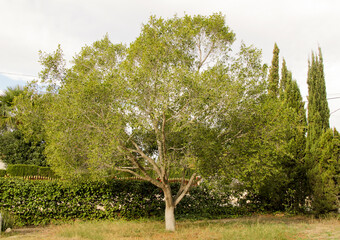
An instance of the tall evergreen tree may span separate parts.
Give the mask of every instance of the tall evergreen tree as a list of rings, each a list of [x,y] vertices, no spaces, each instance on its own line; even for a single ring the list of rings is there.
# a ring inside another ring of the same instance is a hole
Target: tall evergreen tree
[[[283,65],[281,83],[281,89],[283,102],[290,114],[291,128],[287,134],[287,143],[288,161],[286,167],[288,177],[290,181],[287,189],[291,189],[289,198],[291,199],[288,207],[295,210],[299,209],[304,203],[307,193],[306,189],[307,183],[307,173],[304,162],[306,143],[306,136],[305,136],[307,127],[306,112],[300,90],[296,81],[292,79],[292,73],[286,69],[285,62]]]
[[[273,97],[277,97],[279,93],[279,49],[276,43],[274,44],[273,55],[272,64],[270,70],[268,78],[268,91],[269,95]]]
[[[286,87],[288,79],[291,75],[290,73],[287,68],[285,59],[283,59],[281,71],[280,90],[279,88],[280,99],[283,100],[285,95]],[[290,76],[288,75],[290,74]]]
[[[312,53],[312,58],[309,62],[308,75],[308,80],[307,78],[309,96],[308,97],[308,123],[306,157],[308,172],[309,187],[313,210],[316,215],[323,214],[336,209],[339,205],[338,195],[339,193],[339,185],[338,181],[339,171],[338,164],[339,166],[339,135],[336,130],[329,130],[329,118],[330,116],[327,99],[324,73],[323,60],[321,50],[319,47],[319,55]]]
[[[336,211],[340,206],[338,197],[340,194],[339,182],[340,176],[340,166],[339,168],[340,160],[339,156],[340,150],[340,134],[334,129],[329,129],[324,132],[313,146],[312,152],[313,166],[309,171],[309,180],[312,191],[311,198],[312,196],[312,205],[314,212],[317,216],[332,211]]]
[[[324,73],[323,60],[321,50],[319,47],[319,54],[318,56],[312,53],[312,58],[309,62],[308,71],[308,77],[307,81],[308,87],[308,121],[307,144],[307,148],[310,149],[313,144],[317,141],[324,131],[329,130],[329,120],[330,114],[327,100]]]

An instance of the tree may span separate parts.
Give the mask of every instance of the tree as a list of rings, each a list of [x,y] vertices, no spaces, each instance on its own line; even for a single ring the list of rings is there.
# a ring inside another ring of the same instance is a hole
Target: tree
[[[37,143],[30,141],[26,141],[25,137],[21,131],[16,129],[17,130],[3,132],[0,136],[0,158],[4,163],[9,164],[26,164],[42,166],[46,166],[46,162],[45,157],[43,154],[44,146],[44,142]]]
[[[43,141],[38,142],[32,140],[35,135],[31,132],[26,134],[21,130],[24,123],[22,118],[20,116],[19,106],[17,104],[18,99],[22,99],[25,94],[25,89],[18,86],[14,88],[9,88],[6,90],[4,95],[0,96],[0,101],[2,112],[0,122],[1,126],[0,135],[0,159],[7,164],[31,164],[43,166],[46,166],[45,156],[43,155],[44,145]],[[32,128],[36,127],[35,123],[31,123]],[[26,103],[30,103],[30,98],[28,98]]]
[[[237,120],[243,127],[243,133],[246,133],[244,126],[249,125],[248,133],[241,139],[237,139],[226,151],[229,157],[226,161],[225,171],[229,172],[231,178],[236,178],[242,182],[245,189],[248,193],[248,199],[257,204],[257,207],[272,211],[283,210],[298,210],[300,203],[304,204],[305,197],[306,173],[303,162],[305,146],[306,121],[304,105],[297,83],[293,81],[291,72],[288,71],[285,60],[283,60],[281,75],[280,87],[278,91],[280,98],[274,97],[269,91],[268,95],[263,95],[262,99],[250,108],[254,113],[248,114],[246,118]],[[247,146],[246,150],[243,146]]]
[[[285,191],[286,192],[290,192],[290,196],[286,198],[289,199],[289,206],[285,203],[287,207],[297,210],[304,205],[304,202],[307,195],[307,176],[304,161],[305,161],[306,135],[307,122],[306,121],[306,113],[303,100],[297,82],[292,79],[292,73],[287,68],[285,60],[283,60],[281,75],[280,90],[281,99],[284,105],[290,113],[289,115],[290,123],[290,127],[287,132],[286,138],[287,144],[287,156],[284,162],[289,182]]]
[[[339,161],[340,145],[340,135],[336,130],[329,129],[323,133],[318,140],[314,145],[312,153],[314,164],[313,168],[309,171],[310,183],[312,187],[312,206],[314,211],[317,216],[326,213],[330,211],[336,211],[339,206],[339,201],[338,197],[340,193],[339,183],[340,175]]]
[[[17,123],[13,112],[14,110],[14,99],[20,95],[23,91],[23,89],[19,86],[13,87],[15,88],[8,87],[2,95],[0,95],[0,107],[1,111],[0,118],[0,131],[7,131],[13,128],[15,128]]]
[[[329,117],[330,115],[328,106],[325,82],[321,49],[319,47],[319,53],[317,57],[313,52],[312,54],[312,58],[309,63],[307,85],[308,83],[308,121],[306,157],[307,161],[310,194],[312,201],[313,210],[318,215],[333,210],[337,200],[338,188],[338,181],[337,181],[339,173],[337,169],[338,153],[338,146],[334,143],[338,141],[338,133],[329,129]]]
[[[255,49],[242,46],[239,58],[233,59],[228,55],[231,44],[234,40],[234,35],[225,24],[225,19],[220,13],[209,16],[188,16],[166,19],[151,17],[148,23],[143,26],[140,36],[127,48],[120,44],[115,45],[110,42],[107,36],[90,46],[86,46],[74,59],[74,66],[68,70],[55,98],[48,109],[48,119],[46,123],[48,159],[55,171],[65,177],[87,176],[92,173],[93,177],[106,176],[109,170],[129,173],[137,177],[151,182],[163,191],[165,200],[165,222],[167,230],[175,230],[174,210],[196,179],[198,166],[210,166],[216,160],[223,156],[220,142],[227,142],[239,133],[228,127],[227,120],[238,114],[248,111],[249,101],[255,102],[262,90],[262,66],[259,62],[259,52]],[[182,176],[182,181],[178,192],[173,194],[169,178],[180,171]],[[188,173],[192,173],[188,181],[184,181]]]
[[[310,149],[311,147],[317,140],[322,134],[325,130],[329,129],[329,120],[330,114],[327,100],[325,80],[324,76],[323,63],[321,48],[319,48],[319,54],[317,57],[313,52],[311,61],[309,61],[307,82],[308,86],[308,119],[307,144],[307,148]]]
[[[277,97],[279,93],[279,53],[279,49],[276,43],[274,45],[273,54],[272,63],[269,74],[268,79],[268,93],[273,97]]]

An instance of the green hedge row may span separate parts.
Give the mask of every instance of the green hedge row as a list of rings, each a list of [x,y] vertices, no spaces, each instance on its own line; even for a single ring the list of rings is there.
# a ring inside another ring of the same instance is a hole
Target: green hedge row
[[[14,164],[16,165],[8,165],[7,168],[7,174],[11,176],[18,176],[22,177],[29,176],[37,176],[48,177],[52,178],[55,176],[53,171],[48,167],[42,167],[34,165],[18,164]]]
[[[13,214],[19,219],[20,225],[35,225],[48,223],[55,220],[88,219],[105,219],[122,218],[131,219],[149,217],[162,217],[164,214],[163,192],[148,182],[139,181],[111,180],[107,182],[92,182],[72,183],[55,180],[53,181],[27,181],[20,179],[16,179],[0,178],[0,209],[4,209]],[[218,196],[202,186],[192,188],[189,195],[184,198],[176,208],[176,217],[214,218],[219,216],[224,217],[234,213],[235,209],[227,203],[227,196]],[[174,184],[173,187],[178,189],[178,184]]]
[[[7,172],[6,170],[2,169],[0,169],[0,177],[2,177],[6,176]]]

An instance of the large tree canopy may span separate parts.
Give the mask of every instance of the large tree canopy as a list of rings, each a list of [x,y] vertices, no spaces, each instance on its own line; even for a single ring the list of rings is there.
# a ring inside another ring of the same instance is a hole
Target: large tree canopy
[[[175,230],[174,210],[196,179],[198,171],[205,174],[212,174],[225,157],[224,150],[229,147],[235,138],[241,138],[246,135],[247,128],[242,128],[238,119],[247,119],[249,114],[255,114],[250,108],[260,102],[266,89],[260,51],[253,48],[242,45],[239,53],[232,55],[230,47],[235,38],[234,33],[226,26],[224,17],[220,13],[209,16],[188,16],[166,19],[151,17],[148,23],[143,26],[140,36],[127,47],[120,44],[112,44],[107,36],[90,46],[86,46],[75,56],[72,67],[64,72],[57,64],[63,62],[58,51],[51,55],[43,56],[42,62],[45,66],[42,76],[48,76],[44,73],[66,73],[51,75],[51,87],[47,88],[53,101],[44,105],[47,114],[45,127],[47,147],[46,151],[49,162],[56,171],[65,178],[72,178],[84,176],[103,177],[118,171],[125,172],[149,181],[163,190],[166,204],[166,229]],[[173,194],[168,180],[176,174],[181,174],[183,178],[179,191]],[[188,181],[184,181],[184,177],[190,177]]]

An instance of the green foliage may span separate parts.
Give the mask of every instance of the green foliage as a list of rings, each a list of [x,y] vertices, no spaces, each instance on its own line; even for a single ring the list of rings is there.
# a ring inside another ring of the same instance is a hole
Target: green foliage
[[[111,180],[107,182],[92,181],[78,182],[52,181],[27,181],[19,179],[8,179],[0,178],[0,208],[6,210],[17,217],[19,221],[18,223],[26,225],[48,223],[55,220],[88,219],[103,219],[122,218],[131,219],[149,217],[160,217],[163,215],[164,203],[164,197],[161,190],[148,182],[140,181]],[[188,197],[184,199],[182,203],[177,206],[176,213],[181,217],[207,217],[209,218],[221,216],[225,216],[233,212],[231,206],[226,203],[227,194],[220,195],[212,193],[207,189],[203,187],[194,187]],[[176,190],[180,184],[174,184],[173,186]]]
[[[339,135],[337,131],[329,130],[329,117],[330,115],[328,106],[323,65],[323,60],[321,50],[319,47],[319,55],[312,54],[312,58],[309,63],[307,84],[308,82],[308,123],[306,157],[306,166],[308,169],[308,175],[310,195],[312,199],[312,204],[314,212],[318,215],[326,213],[339,207],[338,197],[339,193]]]
[[[11,164],[7,166],[7,172],[9,176],[18,176],[22,177],[29,176],[38,176],[45,177],[54,178],[56,177],[54,172],[52,171],[50,167],[42,167],[34,165],[20,164],[18,164],[12,165]]]
[[[2,177],[6,176],[7,172],[5,169],[0,169],[0,177]]]
[[[46,165],[45,157],[43,151],[45,146],[43,140],[36,140],[36,132],[27,132],[23,131],[23,126],[25,123],[33,128],[42,125],[35,122],[26,123],[22,117],[20,117],[23,109],[19,107],[18,102],[26,96],[26,91],[19,87],[14,88],[9,88],[6,90],[4,95],[0,96],[0,107],[2,110],[2,114],[0,117],[0,151],[1,159],[7,164],[33,164],[42,166]],[[30,98],[26,98],[23,102],[28,105],[31,101]],[[35,112],[26,110],[37,118],[39,118]]]
[[[300,90],[296,81],[292,79],[292,73],[287,69],[286,62],[283,60],[281,75],[280,94],[280,98],[286,110],[290,128],[288,128],[285,137],[286,150],[287,154],[282,161],[282,166],[287,177],[286,183],[281,190],[281,197],[286,210],[297,211],[302,210],[307,196],[308,194],[307,171],[306,167],[304,163],[305,159],[306,139],[307,122],[306,121],[306,112]]]
[[[4,94],[0,95],[0,133],[4,131],[8,131],[16,127],[17,123],[17,122],[13,113],[14,108],[14,104],[15,98],[19,96],[23,91],[24,90],[20,87],[19,86],[12,88],[8,87],[5,91]]]
[[[56,177],[54,171],[51,171],[53,170],[49,167],[39,167],[39,171],[38,175],[40,176],[52,178]]]
[[[269,95],[273,97],[277,97],[279,93],[279,49],[276,43],[275,43],[273,51],[273,55],[272,64],[269,72],[268,81],[268,91]]]
[[[7,171],[8,175],[13,176],[18,176],[22,177],[27,176],[35,176],[39,175],[39,166],[33,165],[18,164],[14,165],[9,164],[8,166],[7,164]]]
[[[4,210],[0,210],[0,213],[2,218],[1,227],[1,231],[6,231],[6,229],[10,228],[14,228],[12,227],[14,226],[16,222],[16,218],[10,213],[9,212]]]
[[[2,161],[8,164],[30,164],[42,166],[46,166],[46,160],[43,152],[45,144],[42,142],[35,142],[35,143],[31,141],[27,142],[23,134],[20,130],[14,130],[12,131],[7,131],[0,134],[0,152]]]
[[[223,174],[229,178],[229,182],[235,179],[241,182],[242,187],[241,191],[247,191],[247,196],[244,201],[249,201],[254,208],[272,211],[282,211],[286,208],[293,208],[297,210],[303,205],[306,197],[306,171],[304,167],[303,160],[305,153],[305,138],[306,120],[304,106],[300,92],[296,82],[292,80],[292,75],[287,69],[285,61],[283,61],[282,77],[279,90],[280,98],[272,97],[271,93],[264,94],[248,107],[248,112],[241,118],[239,117],[234,120],[235,125],[228,125],[234,129],[238,129],[240,137],[236,134],[234,139],[226,146],[225,157],[223,163],[219,169],[223,169]]]
[[[312,148],[312,145],[315,144],[318,139],[322,134],[325,131],[329,128],[329,118],[330,114],[327,99],[325,80],[324,75],[323,64],[323,60],[321,50],[319,47],[319,54],[318,56],[312,53],[312,58],[309,63],[307,85],[308,83],[308,122],[307,147],[308,149]]]
[[[327,213],[331,211],[337,210],[340,206],[338,197],[340,193],[339,181],[340,175],[339,159],[340,149],[340,137],[339,133],[335,130],[329,129],[322,135],[318,141],[311,150],[311,154],[313,162],[313,167],[309,170],[308,174],[312,192],[312,205],[314,212],[318,215]]]

